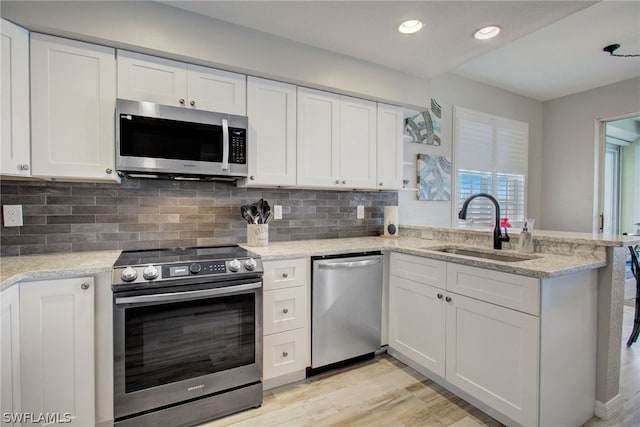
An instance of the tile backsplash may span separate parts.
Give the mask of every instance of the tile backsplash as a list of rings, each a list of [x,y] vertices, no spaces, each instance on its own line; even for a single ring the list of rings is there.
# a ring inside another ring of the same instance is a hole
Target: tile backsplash
[[[214,245],[246,242],[246,221],[240,217],[240,206],[264,198],[272,207],[277,204],[283,206],[283,220],[271,220],[269,227],[269,241],[280,241],[378,235],[382,232],[384,206],[398,204],[398,192],[355,192],[283,189],[245,189],[228,182],[196,182],[136,179],[123,179],[122,184],[67,183],[36,181],[0,181],[0,204],[23,205],[24,225],[20,227],[0,227],[1,256],[98,250],[141,249]],[[356,219],[356,205],[365,205],[365,219]]]

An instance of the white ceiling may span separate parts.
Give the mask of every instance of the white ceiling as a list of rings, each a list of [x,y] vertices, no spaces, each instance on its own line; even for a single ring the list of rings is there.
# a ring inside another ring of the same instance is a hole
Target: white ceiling
[[[428,79],[450,72],[543,101],[640,76],[640,58],[613,58],[600,50],[608,44],[619,43],[622,47],[615,53],[640,53],[640,1],[453,1],[317,1],[162,1],[169,5],[364,60]],[[473,31],[486,24],[499,24],[503,30],[497,38],[487,41],[477,41],[472,38]],[[396,29],[400,22],[412,18],[421,19],[427,27],[415,35],[401,35]]]

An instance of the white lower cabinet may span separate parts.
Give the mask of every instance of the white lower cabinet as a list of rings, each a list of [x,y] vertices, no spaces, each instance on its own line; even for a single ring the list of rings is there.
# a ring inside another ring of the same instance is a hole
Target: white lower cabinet
[[[597,269],[553,278],[540,279],[404,254],[392,253],[390,265],[389,353],[445,386],[507,425],[542,426],[581,425],[593,416],[595,402],[597,298]]]
[[[452,294],[446,294],[452,300],[446,303],[446,372],[445,377],[447,381],[512,419],[526,426],[538,425],[538,378],[539,318],[537,317],[464,296]]]
[[[263,330],[264,334],[263,345],[263,379],[267,389],[289,382],[304,378],[306,369],[310,364],[310,317],[309,308],[310,288],[308,258],[298,258],[285,260],[263,261],[264,269],[263,310]]]
[[[519,424],[529,426],[538,424],[538,372],[539,318],[535,316],[452,292],[447,289],[456,288],[456,269],[462,266],[469,275],[469,267],[413,256],[393,253],[391,257],[390,298],[390,333],[389,344],[393,354],[397,353],[431,373]],[[496,282],[509,280],[502,273],[474,268],[475,275],[494,275]],[[537,278],[526,285],[540,287]]]
[[[0,388],[0,412],[2,416],[0,423],[2,427],[12,427],[20,424],[11,416],[21,413],[20,360],[19,301],[19,286],[13,286],[0,293],[0,377],[1,381]]]
[[[81,277],[75,278],[29,282],[19,284],[20,295],[21,408],[21,412],[57,418],[58,422],[64,422],[74,426],[90,426],[95,424],[94,334],[94,277]]]

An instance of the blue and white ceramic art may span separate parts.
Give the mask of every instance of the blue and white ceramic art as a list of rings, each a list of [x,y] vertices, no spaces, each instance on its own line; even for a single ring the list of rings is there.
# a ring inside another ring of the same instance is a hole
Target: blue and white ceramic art
[[[418,200],[431,201],[451,201],[451,181],[452,167],[451,163],[445,156],[424,154],[417,154],[417,176]]]

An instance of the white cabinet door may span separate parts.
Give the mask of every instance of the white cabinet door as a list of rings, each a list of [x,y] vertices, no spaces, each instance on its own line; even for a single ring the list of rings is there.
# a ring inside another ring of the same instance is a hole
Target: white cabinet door
[[[76,278],[24,283],[20,283],[20,328],[22,375],[22,411],[36,414],[45,413],[58,413],[62,417],[66,413],[72,420],[70,425],[83,427],[95,424],[94,350],[94,277]]]
[[[187,65],[183,63],[156,57],[122,50],[117,51],[117,62],[118,98],[140,101],[152,102],[165,105],[180,106],[186,106],[188,101],[187,90]]]
[[[30,166],[29,94],[29,31],[2,19],[1,72],[1,83],[0,96],[2,100],[1,125],[1,144],[0,175],[23,176],[31,175]]]
[[[21,382],[19,328],[19,286],[15,285],[0,293],[0,376],[1,382],[0,387],[0,413],[2,417],[0,423],[2,427],[16,426],[20,424],[14,419],[6,419],[4,414],[21,414]]]
[[[412,281],[402,277],[392,275],[390,279],[389,322],[389,346],[443,378],[445,374],[445,333],[446,305],[444,301],[444,291],[435,287]]]
[[[268,335],[264,337],[263,355],[264,365],[263,379],[266,380],[293,373],[297,371],[304,370],[310,363],[310,354],[306,328],[296,329],[296,330]]]
[[[115,141],[114,118],[116,90],[115,57],[113,49],[81,42],[38,34],[31,34],[31,86],[32,172],[34,176],[94,180],[118,180],[115,170]]]
[[[379,103],[377,110],[377,188],[384,190],[398,190],[402,188],[403,174],[403,137],[404,117],[403,110],[399,107]]]
[[[292,85],[248,76],[247,85],[247,115],[249,119],[248,161],[249,169],[249,177],[245,184],[249,185],[271,185],[292,186],[296,184],[296,108],[297,102],[296,87]]]
[[[376,129],[377,115],[375,102],[341,96],[340,101],[340,149],[339,172],[341,185],[350,188],[376,188],[376,165],[377,161],[376,152]]]
[[[246,115],[246,76],[241,74],[189,64],[187,68],[187,89],[189,106],[196,109],[219,112],[238,115]]]
[[[452,293],[446,293],[452,299],[447,304],[447,319],[446,380],[522,425],[533,426],[538,424],[539,342],[539,318],[534,316]]]
[[[339,121],[340,95],[298,87],[298,124],[297,177],[297,184],[301,186],[318,187],[340,187],[339,172],[339,158],[340,142]]]

